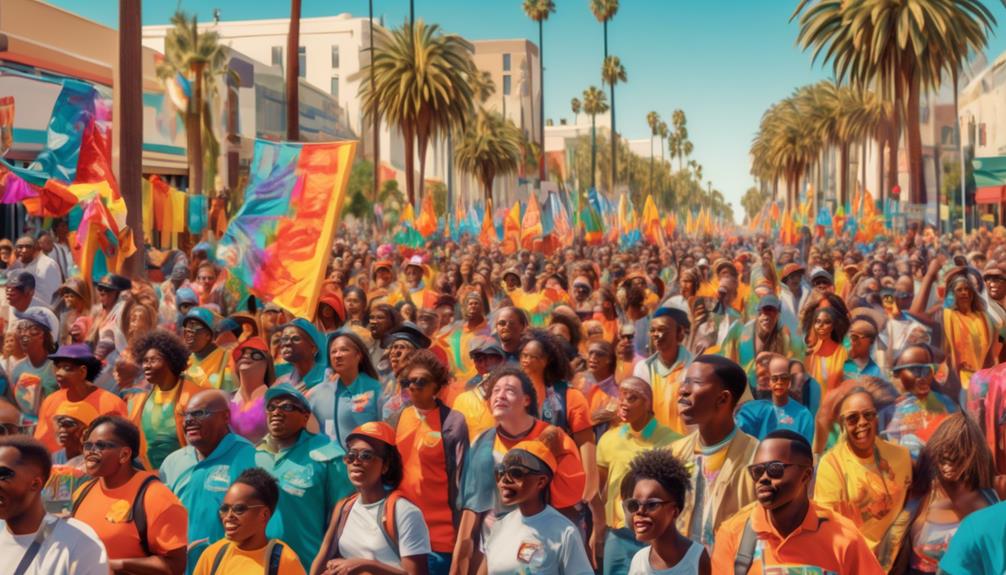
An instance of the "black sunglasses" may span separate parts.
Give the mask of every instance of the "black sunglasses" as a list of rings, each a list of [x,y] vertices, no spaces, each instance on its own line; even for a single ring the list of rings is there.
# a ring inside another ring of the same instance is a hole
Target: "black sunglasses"
[[[623,506],[626,516],[637,514],[642,511],[644,515],[649,515],[655,512],[665,505],[672,502],[656,499],[637,500],[633,498],[624,501]]]
[[[121,447],[118,443],[100,440],[98,441],[88,441],[83,443],[82,446],[84,452],[104,451]]]
[[[858,424],[861,418],[866,422],[869,423],[873,422],[877,416],[877,412],[872,410],[859,412],[851,412],[846,414],[842,414],[841,417],[847,426],[854,426]]]
[[[495,474],[497,482],[501,481],[505,477],[512,481],[522,481],[529,476],[535,474],[535,472],[529,468],[519,465],[512,465],[505,467],[498,465],[495,470]]]
[[[382,457],[374,451],[370,450],[349,450],[343,457],[344,463],[348,465],[357,462],[366,463]]]
[[[405,388],[414,387],[418,388],[422,388],[433,382],[424,378],[416,378],[412,379],[408,378],[401,378],[400,383],[401,387]]]
[[[771,461],[769,462],[749,465],[747,469],[753,480],[757,482],[766,472],[770,479],[780,479],[784,474],[786,468],[792,466],[806,466],[801,464],[787,463],[779,461]]]
[[[236,516],[241,516],[251,509],[265,507],[265,505],[260,504],[254,505],[250,505],[238,503],[233,505],[224,503],[219,507],[218,512],[221,517],[225,517],[232,512]]]
[[[293,403],[273,404],[272,403],[266,406],[266,412],[272,413],[278,410],[287,413],[297,412],[306,413],[307,410]]]

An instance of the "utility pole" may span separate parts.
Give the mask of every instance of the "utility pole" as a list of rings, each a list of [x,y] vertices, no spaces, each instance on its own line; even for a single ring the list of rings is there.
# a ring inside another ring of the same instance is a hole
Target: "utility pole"
[[[145,278],[145,251],[142,220],[142,99],[141,0],[119,0],[118,68],[114,81],[114,98],[118,108],[117,113],[114,117],[114,138],[118,143],[118,181],[121,193],[127,206],[127,224],[133,235],[133,240],[137,250],[127,261],[124,271],[135,278]]]

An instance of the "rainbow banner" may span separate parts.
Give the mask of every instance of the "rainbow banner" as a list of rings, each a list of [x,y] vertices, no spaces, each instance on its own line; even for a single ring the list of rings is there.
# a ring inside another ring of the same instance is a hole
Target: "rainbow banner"
[[[324,274],[330,258],[332,241],[345,199],[347,185],[357,141],[321,143],[270,142],[258,140],[255,144],[249,182],[245,192],[244,203],[229,225],[217,248],[217,258],[257,297],[277,304],[299,317],[312,318],[315,311]]]

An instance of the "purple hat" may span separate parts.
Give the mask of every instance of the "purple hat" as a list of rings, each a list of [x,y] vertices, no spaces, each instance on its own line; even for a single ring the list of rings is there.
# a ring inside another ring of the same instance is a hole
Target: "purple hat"
[[[61,345],[55,353],[49,355],[49,359],[54,362],[61,361],[61,360],[74,362],[87,367],[88,374],[87,379],[92,382],[98,375],[102,367],[102,361],[96,358],[89,345],[85,343],[76,343],[74,344]]]

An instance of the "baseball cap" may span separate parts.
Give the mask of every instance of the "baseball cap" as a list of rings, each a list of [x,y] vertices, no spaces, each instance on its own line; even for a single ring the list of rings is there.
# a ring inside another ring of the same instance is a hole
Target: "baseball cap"
[[[33,306],[28,308],[23,312],[15,310],[15,316],[19,319],[31,321],[40,327],[54,334],[58,331],[58,321],[54,313],[50,310],[44,307],[38,306]]]
[[[395,431],[391,426],[386,423],[378,421],[373,421],[362,424],[353,430],[346,438],[347,443],[355,437],[374,439],[392,447],[396,446],[396,436]]]
[[[67,417],[77,420],[85,427],[89,426],[93,421],[99,417],[99,414],[95,407],[85,401],[75,402],[64,401],[60,403],[53,415],[53,420],[57,422],[60,418]]]
[[[198,321],[206,326],[213,333],[215,324],[213,314],[210,310],[203,307],[194,307],[188,311],[184,318],[183,323],[189,320],[194,320]]]
[[[551,476],[555,473],[558,466],[557,460],[546,445],[542,442],[537,440],[526,440],[518,443],[507,452],[503,459],[503,467],[512,463],[516,463],[533,471]]]
[[[176,298],[176,305],[180,306],[187,303],[190,304],[198,305],[198,296],[192,288],[188,287],[183,287],[176,290],[175,294]]]
[[[97,287],[119,292],[131,289],[132,283],[129,279],[123,276],[115,274],[106,274],[102,279],[94,283]]]
[[[687,312],[678,308],[665,306],[656,310],[652,317],[654,319],[662,317],[669,317],[675,321],[679,326],[690,327],[690,321]]]
[[[7,287],[17,288],[24,290],[34,290],[36,286],[36,280],[33,274],[25,271],[15,270],[7,274]]]
[[[404,340],[410,343],[417,349],[424,349],[429,347],[431,343],[430,338],[423,333],[415,323],[408,321],[404,321],[392,331],[386,335],[382,341],[382,346],[388,348],[394,342],[400,340]]]
[[[473,358],[477,355],[496,355],[500,357],[505,357],[505,353],[498,341],[494,337],[484,336],[473,340],[469,355]]]
[[[819,278],[825,278],[829,283],[833,283],[833,275],[823,268],[817,267],[812,270],[811,275],[811,279],[812,281]]]
[[[286,396],[290,396],[303,406],[305,409],[310,410],[310,404],[304,395],[292,385],[288,383],[282,383],[273,386],[268,389],[265,394],[265,402],[267,404],[274,399]]]
[[[773,294],[769,294],[762,297],[759,302],[757,306],[757,310],[760,311],[765,308],[773,308],[777,310],[781,310],[781,302],[779,298]]]

